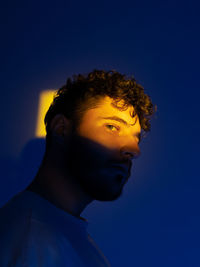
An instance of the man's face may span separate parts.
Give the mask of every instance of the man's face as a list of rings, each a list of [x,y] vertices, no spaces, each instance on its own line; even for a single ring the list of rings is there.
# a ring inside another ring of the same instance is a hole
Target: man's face
[[[137,115],[133,118],[131,115],[134,109],[131,105],[125,110],[120,110],[112,105],[113,99],[106,96],[101,99],[97,107],[86,111],[76,134],[72,135],[69,143],[67,149],[66,165],[71,177],[77,181],[88,195],[94,199],[105,201],[117,199],[121,194],[124,185],[130,176],[132,158],[138,156],[140,152],[138,145],[141,131],[139,120]],[[123,104],[123,101],[119,101],[118,105]]]

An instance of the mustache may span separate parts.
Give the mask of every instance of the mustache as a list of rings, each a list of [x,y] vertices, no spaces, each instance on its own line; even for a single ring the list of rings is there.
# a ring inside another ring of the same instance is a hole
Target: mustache
[[[132,166],[132,161],[128,159],[113,159],[108,161],[108,165],[116,165],[114,164],[118,165],[122,165],[125,166],[130,170]]]

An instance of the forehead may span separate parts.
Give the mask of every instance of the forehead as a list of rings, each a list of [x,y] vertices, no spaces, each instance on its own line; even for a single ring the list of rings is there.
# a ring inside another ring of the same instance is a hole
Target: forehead
[[[120,116],[120,118],[124,119],[129,124],[133,124],[136,122],[136,118],[138,121],[138,117],[137,115],[133,117],[134,112],[134,108],[133,106],[129,106],[125,108],[124,107],[124,100],[121,100],[117,102],[117,107],[114,99],[107,96],[105,96],[99,100],[97,107],[94,107],[96,108],[90,110],[90,115],[94,118],[101,116]]]

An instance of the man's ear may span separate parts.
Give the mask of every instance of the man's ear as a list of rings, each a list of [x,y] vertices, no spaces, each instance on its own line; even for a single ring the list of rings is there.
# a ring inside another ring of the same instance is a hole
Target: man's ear
[[[50,126],[51,131],[55,134],[59,136],[66,136],[69,132],[71,128],[71,124],[69,119],[68,119],[62,114],[59,114],[55,115],[51,121]]]

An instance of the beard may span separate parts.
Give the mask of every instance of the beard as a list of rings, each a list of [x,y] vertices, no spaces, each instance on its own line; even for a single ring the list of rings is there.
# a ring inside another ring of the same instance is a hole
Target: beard
[[[124,184],[127,180],[131,173],[126,177],[121,173],[117,170],[110,166],[111,162],[116,162],[123,161],[115,154],[117,153],[97,143],[85,138],[78,136],[73,136],[66,150],[66,155],[65,160],[66,166],[66,170],[71,178],[73,183],[78,183],[84,192],[94,200],[105,201],[112,201],[118,199],[122,194]]]
[[[95,172],[94,174],[90,173],[85,174],[81,173],[80,172],[80,175],[73,176],[80,185],[84,192],[88,195],[93,199],[101,201],[112,201],[117,199],[121,196],[123,187],[122,186],[121,182],[122,178],[119,174],[114,177],[111,175],[105,175],[103,171],[99,171],[101,172]]]

